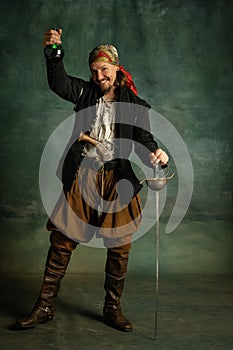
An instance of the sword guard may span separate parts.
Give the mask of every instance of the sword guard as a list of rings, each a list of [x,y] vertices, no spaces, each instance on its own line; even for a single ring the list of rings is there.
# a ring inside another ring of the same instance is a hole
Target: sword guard
[[[151,190],[155,191],[159,191],[163,189],[166,185],[169,179],[170,180],[174,175],[174,173],[173,172],[170,176],[169,171],[169,169],[163,177],[160,177],[159,169],[159,165],[158,164],[154,167],[153,172],[154,177],[150,178],[143,178],[140,182],[141,185],[144,181]]]

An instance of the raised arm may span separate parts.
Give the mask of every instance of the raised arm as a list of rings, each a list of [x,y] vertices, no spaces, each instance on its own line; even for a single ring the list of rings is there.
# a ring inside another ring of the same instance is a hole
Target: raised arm
[[[73,103],[76,103],[79,96],[83,88],[86,83],[83,79],[74,77],[67,74],[63,63],[62,59],[58,58],[50,58],[46,57],[47,73],[47,77],[49,86],[52,91],[62,98]],[[58,44],[62,43],[61,39],[62,29],[55,30],[51,29],[44,33],[43,44],[44,48],[48,45]]]

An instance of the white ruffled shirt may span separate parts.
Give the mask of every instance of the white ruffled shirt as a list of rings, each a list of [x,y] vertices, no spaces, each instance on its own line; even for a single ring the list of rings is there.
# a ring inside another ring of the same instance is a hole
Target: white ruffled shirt
[[[90,136],[99,141],[108,149],[110,155],[107,160],[114,159],[114,144],[113,140],[115,139],[115,119],[116,101],[105,101],[104,96],[97,101],[96,108],[96,117],[93,124],[91,129]],[[83,150],[83,155],[93,158],[99,159],[100,157],[97,151],[96,147],[88,143],[86,143]]]

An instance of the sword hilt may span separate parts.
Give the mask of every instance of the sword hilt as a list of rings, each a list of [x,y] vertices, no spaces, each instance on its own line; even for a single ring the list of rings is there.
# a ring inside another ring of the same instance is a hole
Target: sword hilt
[[[155,179],[159,179],[159,164],[155,164],[154,168],[153,169],[153,174]]]

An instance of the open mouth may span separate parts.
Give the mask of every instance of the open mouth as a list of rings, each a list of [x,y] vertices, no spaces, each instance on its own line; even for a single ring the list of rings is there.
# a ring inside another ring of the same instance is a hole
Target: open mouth
[[[106,84],[108,81],[109,83],[109,79],[105,78],[107,79],[104,79],[98,82],[100,86],[102,86]]]

